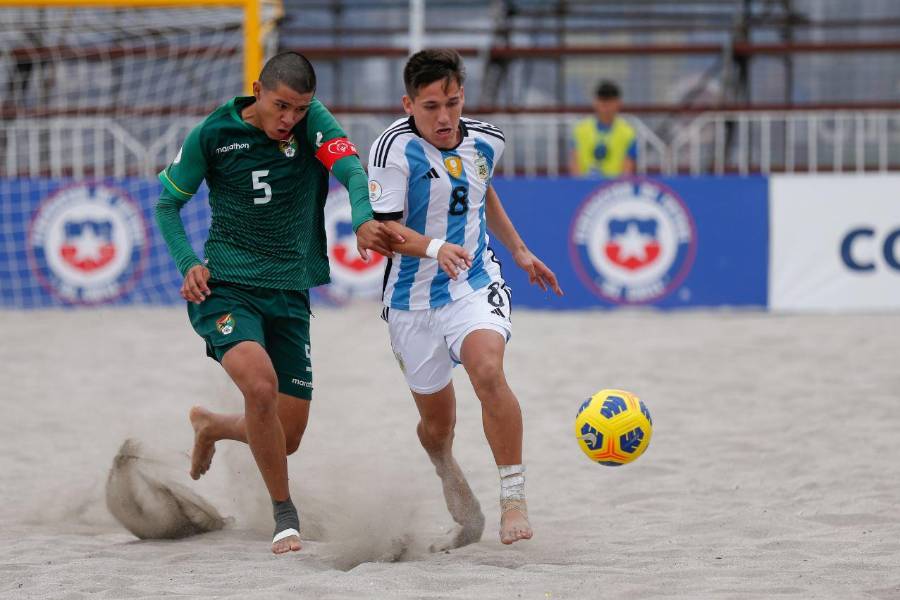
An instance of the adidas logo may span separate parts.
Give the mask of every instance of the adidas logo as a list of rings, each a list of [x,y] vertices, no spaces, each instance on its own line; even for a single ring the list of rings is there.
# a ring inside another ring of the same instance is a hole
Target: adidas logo
[[[435,179],[440,177],[439,173],[433,168],[431,168],[426,174],[423,178],[424,179]]]
[[[505,316],[503,312],[502,312],[500,308],[496,308],[492,310],[491,313],[495,314],[501,317],[501,318],[505,318]]]

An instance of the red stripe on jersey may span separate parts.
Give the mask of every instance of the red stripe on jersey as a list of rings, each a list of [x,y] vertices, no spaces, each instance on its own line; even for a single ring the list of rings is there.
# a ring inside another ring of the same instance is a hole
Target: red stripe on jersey
[[[358,155],[358,151],[354,144],[345,137],[333,139],[323,143],[317,150],[315,155],[318,160],[330,171],[338,160],[347,156]]]

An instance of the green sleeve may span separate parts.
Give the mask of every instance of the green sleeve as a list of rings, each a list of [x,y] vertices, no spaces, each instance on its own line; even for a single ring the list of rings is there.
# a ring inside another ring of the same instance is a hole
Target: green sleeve
[[[331,171],[340,182],[348,191],[350,200],[353,228],[354,232],[365,222],[373,218],[371,207],[368,197],[368,178],[358,157],[357,155],[340,157],[331,168]],[[322,103],[314,98],[307,116],[307,141],[314,149],[318,150],[322,143],[339,138],[348,137],[335,118]]]
[[[159,173],[159,178],[165,189],[169,191],[174,197],[184,201],[189,200],[196,192],[206,175],[207,167],[207,162],[201,138],[203,124],[201,123],[189,133],[183,145],[171,164]]]
[[[352,226],[354,233],[364,223],[372,219],[373,215],[368,193],[368,178],[358,157],[354,155],[341,158],[334,164],[332,172],[344,187],[348,190],[351,207]]]
[[[168,187],[164,187],[156,206],[155,217],[160,230],[181,274],[185,275],[190,268],[198,264],[202,264],[190,245],[180,214],[181,209],[187,201],[176,196],[169,191]]]
[[[317,150],[323,142],[347,136],[337,121],[327,108],[318,99],[313,99],[307,117],[307,126],[306,130],[308,143]]]

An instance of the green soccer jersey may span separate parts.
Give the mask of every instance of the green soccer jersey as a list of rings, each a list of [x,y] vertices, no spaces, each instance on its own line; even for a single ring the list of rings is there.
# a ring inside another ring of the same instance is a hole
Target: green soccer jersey
[[[303,290],[329,282],[323,210],[328,191],[328,167],[342,164],[342,178],[335,167],[335,173],[350,190],[354,229],[371,217],[364,172],[352,146],[338,123],[322,103],[314,99],[307,114],[294,128],[288,141],[272,140],[263,131],[241,119],[241,110],[256,101],[253,97],[236,97],[216,110],[190,132],[174,161],[158,175],[165,189],[157,209],[157,219],[182,274],[199,262],[189,245],[177,212],[194,195],[204,178],[209,188],[211,223],[205,250],[206,263],[212,279],[269,288]]]

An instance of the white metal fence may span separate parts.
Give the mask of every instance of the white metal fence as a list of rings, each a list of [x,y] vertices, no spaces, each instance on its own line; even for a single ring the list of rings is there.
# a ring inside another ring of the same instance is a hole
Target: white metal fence
[[[828,112],[769,111],[765,112],[712,112],[701,114],[675,134],[669,146],[670,163],[665,172],[686,171],[692,174],[712,173],[719,174],[729,173],[812,172],[822,171],[839,172],[885,171],[900,168],[900,111],[840,111]]]
[[[793,172],[845,172],[886,171],[900,168],[900,111],[772,112],[708,112],[670,126],[670,141],[666,141],[641,119],[629,116],[637,132],[638,148],[637,173],[702,174]],[[100,117],[9,120],[0,128],[0,177],[97,177],[152,176],[175,156],[185,136],[199,119],[157,117],[129,120]],[[507,149],[497,166],[498,175],[561,176],[567,175],[571,128],[581,116],[568,114],[498,114],[479,117],[500,127],[505,133]],[[364,162],[372,142],[393,119],[379,115],[338,115],[345,129],[360,149]]]

